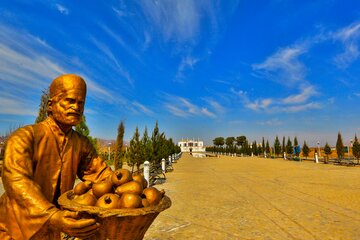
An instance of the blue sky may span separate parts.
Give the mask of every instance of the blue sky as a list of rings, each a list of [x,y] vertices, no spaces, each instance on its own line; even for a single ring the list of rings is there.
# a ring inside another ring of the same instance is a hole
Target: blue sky
[[[52,79],[63,73],[75,73],[84,77],[88,85],[88,93],[85,113],[92,136],[108,139],[115,139],[119,122],[125,120],[125,139],[129,141],[137,125],[142,132],[146,125],[151,133],[157,119],[160,129],[176,141],[186,138],[200,138],[210,145],[213,138],[245,135],[251,140],[261,141],[262,136],[272,142],[276,135],[299,139],[301,144],[305,139],[309,145],[315,145],[317,141],[334,144],[339,130],[346,145],[355,134],[360,135],[360,60],[360,2],[341,0],[298,1],[282,0],[255,1],[245,0],[207,1],[203,0],[73,1],[1,0],[0,8],[0,135],[19,125],[32,124],[35,120],[42,91],[48,86]]]

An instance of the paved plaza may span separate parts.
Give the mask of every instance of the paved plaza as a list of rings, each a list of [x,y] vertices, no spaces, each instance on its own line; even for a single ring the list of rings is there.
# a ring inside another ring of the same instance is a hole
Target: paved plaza
[[[360,239],[360,166],[352,167],[320,164],[316,164],[310,161],[297,162],[278,159],[269,159],[250,157],[219,157],[195,158],[185,153],[182,158],[174,165],[174,171],[167,173],[167,183],[156,185],[159,189],[163,188],[172,200],[173,204],[171,208],[161,213],[145,235],[145,240],[186,239],[323,239]]]

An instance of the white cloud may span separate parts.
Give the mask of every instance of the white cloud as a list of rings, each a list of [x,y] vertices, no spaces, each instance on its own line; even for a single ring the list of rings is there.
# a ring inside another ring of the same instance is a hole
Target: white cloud
[[[246,108],[259,112],[276,113],[282,113],[280,112],[289,113],[299,112],[303,111],[322,108],[322,104],[315,102],[307,102],[309,98],[317,93],[312,86],[302,87],[302,92],[298,94],[294,94],[284,98],[259,98],[254,100],[250,100],[247,93],[241,90],[236,92],[234,89],[231,89],[231,92],[237,96]]]
[[[333,39],[334,39],[343,43],[344,48],[344,52],[341,53],[336,56],[335,55],[334,61],[337,66],[341,68],[345,68],[350,65],[353,61],[357,60],[360,54],[359,48],[360,32],[360,23],[358,22],[357,22],[350,25],[339,30],[331,35]]]
[[[263,63],[255,64],[252,66],[254,71],[262,77],[267,78],[276,82],[280,84],[285,85],[289,87],[296,87],[300,83],[304,81],[304,77],[306,72],[305,66],[300,62],[298,58],[307,51],[305,44],[300,44],[294,46],[283,48],[279,50],[275,53],[267,58]]]
[[[153,115],[153,111],[152,111],[148,108],[146,107],[142,104],[136,101],[134,101],[133,103],[132,101],[132,105],[137,109],[134,110],[139,111],[140,111],[148,115]]]
[[[115,56],[114,57],[113,51],[110,50],[106,44],[100,42],[96,39],[93,36],[91,39],[92,41],[98,49],[104,53],[116,66],[118,68],[116,68],[122,77],[124,77],[131,86],[133,86],[134,82],[134,81],[127,70],[122,66]]]
[[[186,69],[190,69],[192,70],[197,62],[200,60],[191,56],[185,56],[187,57],[183,57],[180,64],[179,65],[176,76],[176,80],[181,82],[184,76],[184,71],[186,71]]]
[[[211,112],[206,108],[202,107],[204,108],[201,108],[201,113],[206,116],[213,118],[217,117],[216,116],[215,114]]]
[[[302,103],[306,102],[309,98],[317,94],[319,94],[318,93],[313,86],[310,85],[306,86],[301,86],[300,90],[302,91],[298,94],[291,95],[281,100],[285,104],[293,104]]]
[[[186,117],[195,116],[202,116],[214,118],[216,117],[216,114],[208,109],[207,107],[203,106],[198,106],[190,102],[188,99],[181,97],[168,94],[164,94],[165,96],[165,100],[164,105],[167,110],[173,115],[186,118]]]
[[[1,99],[8,98],[18,102],[18,105],[11,103],[14,109],[21,109],[21,106],[24,106],[21,99],[7,96],[6,93],[9,92],[24,96],[24,94],[39,94],[39,89],[43,89],[47,88],[51,80],[60,75],[66,73],[72,73],[73,67],[60,64],[70,60],[60,52],[50,46],[38,37],[32,35],[27,32],[20,29],[12,28],[0,24],[0,95]],[[112,103],[121,101],[121,97],[117,96],[115,97],[106,89],[100,86],[88,76],[80,71],[78,74],[86,80],[88,88],[88,95],[95,99]],[[35,103],[35,108],[38,108],[38,103]],[[32,109],[28,106],[22,110],[26,109]],[[6,112],[10,113],[9,108]],[[31,110],[25,110],[27,112]]]
[[[167,40],[176,40],[180,42],[190,41],[198,34],[199,30],[200,22],[201,18],[200,7],[197,1],[190,0],[176,1],[151,1],[143,0],[141,2],[141,6],[145,15],[150,22],[159,29],[166,41]]]
[[[267,126],[278,126],[283,124],[283,122],[276,118],[275,119],[271,119],[266,121],[261,121],[257,122],[257,124]]]
[[[9,97],[0,96],[1,107],[0,110],[0,114],[20,115],[26,115],[35,116],[38,114],[37,113],[31,105],[24,99],[19,99],[19,98],[15,96]]]
[[[67,8],[60,4],[57,4],[55,5],[57,10],[62,14],[67,15],[69,14],[69,10]]]

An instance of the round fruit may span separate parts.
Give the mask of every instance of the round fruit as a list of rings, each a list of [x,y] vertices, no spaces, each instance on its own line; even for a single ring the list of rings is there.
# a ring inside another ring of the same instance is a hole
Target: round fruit
[[[103,195],[107,193],[112,193],[113,189],[113,185],[111,181],[105,180],[97,183],[94,183],[92,187],[93,194],[98,198],[99,198]]]
[[[124,193],[131,193],[139,195],[142,193],[143,189],[143,188],[142,184],[136,181],[131,181],[126,183],[125,183],[119,186],[115,189],[115,193],[119,195],[122,195]]]
[[[135,194],[129,193],[123,193],[120,199],[120,207],[123,208],[137,208],[141,206],[142,200],[140,196]]]
[[[137,174],[132,176],[133,180],[139,182],[141,185],[142,183],[143,188],[146,188],[147,186],[147,182],[145,178],[141,174]]]
[[[132,180],[132,176],[130,171],[126,169],[119,169],[115,170],[111,177],[111,180],[114,185],[118,186],[125,183],[130,181]]]
[[[146,198],[151,206],[153,205],[157,205],[160,201],[162,198],[163,194],[157,189],[153,187],[148,187],[150,188],[145,188],[143,191],[142,198]]]
[[[96,205],[98,207],[110,209],[115,209],[119,208],[119,196],[116,194],[111,193],[107,193],[102,196],[97,200]]]
[[[75,195],[73,201],[79,204],[80,204],[88,206],[93,206],[95,205],[97,201],[96,197],[92,194],[91,195],[90,191],[81,195]]]
[[[83,194],[89,190],[90,190],[91,186],[92,186],[92,182],[90,181],[83,181],[85,182],[80,182],[75,186],[73,190],[74,194],[78,195],[82,195]]]

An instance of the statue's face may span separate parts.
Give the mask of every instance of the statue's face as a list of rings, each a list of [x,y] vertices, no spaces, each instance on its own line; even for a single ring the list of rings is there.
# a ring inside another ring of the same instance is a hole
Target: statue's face
[[[81,122],[84,109],[85,99],[85,93],[81,91],[67,91],[60,96],[53,100],[52,99],[50,105],[51,107],[52,115],[55,121],[63,125],[70,126],[75,126]]]

